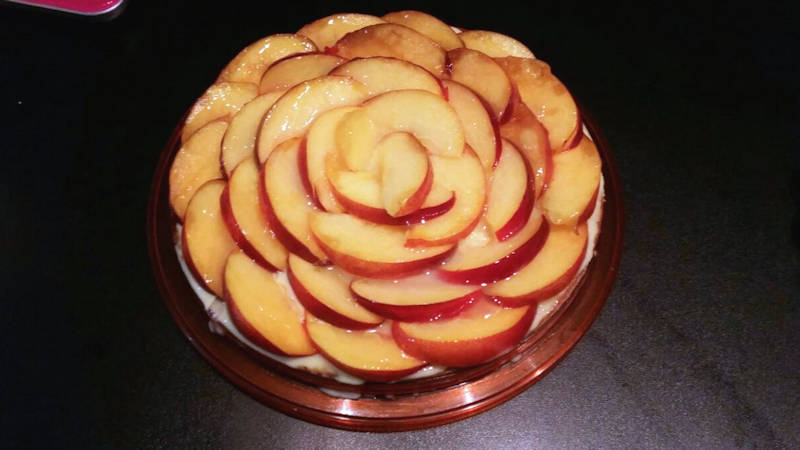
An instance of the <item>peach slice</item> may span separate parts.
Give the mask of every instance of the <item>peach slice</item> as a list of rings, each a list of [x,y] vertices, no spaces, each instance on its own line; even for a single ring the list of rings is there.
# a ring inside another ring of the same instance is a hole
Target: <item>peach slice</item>
[[[589,203],[584,210],[578,219],[577,223],[583,223],[588,221],[588,220],[594,213],[598,203],[597,200],[600,190],[602,181],[601,177],[601,183],[597,187]]]
[[[512,88],[509,78],[500,66],[493,59],[482,53],[471,49],[462,48],[449,51],[447,55],[450,74],[452,79],[465,85],[474,91],[487,102],[494,118],[500,120],[507,106],[511,96]]]
[[[387,213],[393,217],[405,216],[419,209],[422,205],[431,188],[433,175],[426,151],[412,135],[405,133],[394,133],[382,140],[377,149],[381,163],[381,197],[383,206]]]
[[[434,181],[432,184],[431,190],[427,196],[425,201],[421,207],[426,208],[434,206],[439,205],[452,200],[454,196],[454,192],[442,186],[440,183],[436,182],[436,178],[434,173]]]
[[[385,327],[380,327],[376,330],[347,330],[334,326],[315,317],[311,314],[306,314],[306,328],[308,335],[321,354],[332,363],[347,373],[368,381],[385,382],[396,380],[412,374],[426,365],[425,361],[409,356],[401,350],[391,336],[380,331]]]
[[[422,274],[395,280],[364,278],[355,279],[350,286],[359,303],[368,309],[387,318],[411,322],[445,318],[454,316],[480,297],[480,288],[444,282],[434,275]]]
[[[345,168],[356,171],[376,172],[378,163],[377,153],[373,150],[382,137],[375,123],[364,108],[359,108],[345,115],[336,127],[334,143],[338,151],[337,156],[337,164],[343,164]]]
[[[349,78],[333,76],[324,76],[303,82],[288,90],[269,110],[262,124],[257,145],[258,158],[261,163],[265,161],[275,146],[291,138],[302,136],[315,118],[324,112],[337,107],[359,104],[367,95],[367,90],[363,85]]]
[[[564,225],[574,225],[584,216],[583,212],[590,206],[594,204],[592,200],[596,195],[601,177],[601,160],[595,144],[588,138],[584,136],[576,148],[554,155],[554,163],[553,178],[549,188],[542,197],[541,202],[545,215],[553,224]]]
[[[261,193],[262,208],[275,235],[288,250],[312,262],[325,259],[325,255],[316,243],[311,234],[309,226],[309,215],[316,210],[303,185],[297,162],[300,144],[300,139],[296,138],[284,142],[277,147],[265,164],[262,171]]]
[[[426,360],[431,363],[454,367],[472,366],[491,360],[516,345],[525,335],[535,315],[536,308],[528,306],[509,310],[485,300],[476,303],[453,318],[421,323],[394,322],[392,329],[393,335],[400,348],[410,355]]]
[[[358,171],[367,170],[377,162],[377,156],[374,150],[380,140],[387,135],[396,132],[406,132],[412,134],[432,155],[451,156],[460,156],[464,149],[464,135],[459,118],[453,108],[440,96],[421,90],[401,90],[381,94],[367,101],[362,109],[349,113],[337,127],[337,145],[344,161],[349,169]]]
[[[234,251],[228,258],[224,270],[225,298],[233,323],[242,334],[257,345],[275,354],[286,356],[304,356],[317,353],[304,329],[302,307],[289,298],[283,287],[276,282],[271,273],[253,261],[241,251]]]
[[[561,291],[570,281],[577,272],[584,257],[587,248],[588,236],[587,226],[583,224],[576,229],[572,227],[557,226],[551,227],[549,234],[538,254],[530,262],[509,278],[486,287],[483,291],[497,302],[505,306],[512,307],[529,304],[549,298]]]
[[[249,157],[255,161],[254,153],[256,140],[259,129],[267,111],[283,93],[283,91],[276,91],[257,97],[245,105],[231,118],[230,125],[223,138],[222,145],[221,163],[226,175],[230,176],[233,171],[240,162]]]
[[[379,180],[374,174],[367,172],[357,172],[341,170],[328,169],[328,178],[331,184],[332,191],[339,204],[343,206],[346,211],[356,216],[372,222],[384,224],[395,224],[395,220],[384,210],[381,195],[381,186]]]
[[[353,277],[340,269],[332,266],[328,267],[316,266],[293,254],[288,259],[288,279],[293,290],[301,304],[312,314],[335,326],[350,329],[358,329],[371,328],[380,324],[384,319],[361,306],[350,291],[349,286]]]
[[[355,172],[332,168],[336,163],[328,164],[328,178],[331,190],[338,204],[342,206],[344,210],[358,217],[378,224],[391,225],[409,225],[423,222],[444,214],[450,210],[456,201],[453,192],[438,188],[425,198],[422,207],[406,215],[395,217],[388,214],[382,202],[381,185],[373,173],[366,172]],[[409,198],[419,197],[426,188],[428,182],[423,180],[420,190]]]
[[[367,87],[370,97],[386,92],[397,90],[412,89],[425,90],[437,95],[442,95],[442,90],[436,77],[422,67],[403,60],[387,57],[371,57],[352,60],[332,70],[330,74],[350,77],[362,83]]]
[[[523,102],[527,105],[547,130],[551,147],[555,153],[567,149],[574,140],[575,136],[580,130],[580,119],[577,106],[570,93],[560,80],[553,75],[548,65],[540,60],[528,58],[505,57],[494,59],[505,71],[516,86]]]
[[[547,131],[530,110],[517,95],[512,95],[505,122],[499,128],[502,137],[512,142],[525,156],[533,174],[536,194],[536,198],[540,198],[547,189],[553,174],[553,153],[551,149]]]
[[[221,212],[231,235],[240,247],[246,254],[268,270],[285,270],[288,252],[273,234],[261,209],[259,194],[260,175],[258,167],[254,159],[246,159],[233,172],[223,192],[221,199]]]
[[[347,13],[343,14],[334,14],[321,18],[302,27],[297,33],[307,37],[313,41],[320,50],[325,50],[333,45],[346,34],[371,25],[385,23],[385,21],[375,16],[364,14]]]
[[[506,240],[523,227],[527,221],[534,203],[534,198],[531,192],[533,188],[531,172],[526,161],[514,145],[506,140],[502,140],[503,149],[497,166],[490,176],[485,217],[488,224],[500,241]]]
[[[479,51],[491,57],[502,57],[511,56],[525,58],[535,58],[531,50],[519,41],[506,35],[496,32],[480,30],[470,30],[460,33],[459,35],[465,47],[471,49]]]
[[[445,261],[438,273],[441,278],[450,282],[468,284],[483,284],[495,282],[511,275],[531,261],[541,249],[549,233],[549,226],[538,209],[533,209],[530,214],[524,227],[510,239],[503,241],[497,240],[485,235],[487,230],[478,228],[469,236],[460,242],[452,256]]]
[[[191,136],[180,148],[173,161],[169,175],[169,195],[171,207],[177,216],[182,220],[185,214],[187,205],[197,189],[208,181],[224,177],[219,163],[222,140],[228,125],[225,121],[215,121],[206,125]]]
[[[310,225],[313,234],[320,246],[333,262],[347,271],[360,276],[376,278],[396,277],[416,272],[440,261],[447,256],[453,245],[442,245],[419,249],[405,247],[405,227],[375,224],[349,215],[317,212],[311,216]]]
[[[194,104],[190,110],[184,123],[182,133],[182,142],[186,142],[193,133],[208,123],[215,120],[227,120],[243,106],[257,96],[257,87],[249,83],[221,82],[210,86]]]
[[[346,61],[336,56],[322,53],[306,53],[285,58],[275,62],[264,72],[259,84],[259,91],[263,93],[275,91],[284,91],[302,82],[328,74],[332,69]]]
[[[480,218],[485,203],[486,179],[481,162],[472,150],[468,148],[462,157],[457,158],[443,157],[434,155],[430,156],[435,182],[445,188],[454,192],[455,202],[451,209],[444,214],[423,223],[412,225],[408,231],[406,245],[411,247],[422,246],[433,246],[452,243],[457,241],[471,232]]]
[[[236,248],[236,244],[229,234],[220,210],[220,198],[226,182],[219,180],[214,180],[206,183],[198,190],[192,198],[187,208],[182,233],[182,249],[187,264],[198,281],[219,297],[223,295],[223,274],[226,260],[229,254]]]
[[[403,223],[407,225],[411,225],[424,222],[425,221],[430,220],[446,213],[450,210],[455,203],[455,197],[451,192],[451,195],[447,201],[436,205],[427,207],[423,205],[423,207],[413,213],[401,218]]]
[[[389,13],[383,16],[382,19],[388,22],[402,25],[415,30],[426,36],[436,42],[445,50],[450,50],[455,48],[459,48],[464,46],[459,37],[449,26],[437,18],[428,14],[418,11],[409,10]]]
[[[389,23],[383,23],[362,28],[344,35],[336,44],[333,50],[334,54],[348,59],[378,56],[391,57],[411,62],[426,69],[438,77],[442,77],[445,73],[445,51],[435,42],[426,36],[406,26]]]
[[[476,152],[486,172],[490,172],[499,159],[501,150],[498,125],[480,97],[467,87],[457,82],[450,80],[441,80],[448,93],[448,101],[457,113],[463,129],[466,143]]]
[[[326,174],[326,162],[328,155],[336,153],[336,128],[344,116],[358,108],[353,105],[335,108],[320,115],[311,125],[306,135],[305,144],[301,149],[300,158],[300,171],[307,179],[307,183],[313,192],[314,199],[327,211],[336,213],[345,211],[336,199]]]
[[[304,36],[291,34],[275,34],[261,39],[247,46],[223,69],[219,77],[219,81],[247,82],[258,85],[266,69],[274,62],[293,54],[313,52],[318,50],[312,41]]]

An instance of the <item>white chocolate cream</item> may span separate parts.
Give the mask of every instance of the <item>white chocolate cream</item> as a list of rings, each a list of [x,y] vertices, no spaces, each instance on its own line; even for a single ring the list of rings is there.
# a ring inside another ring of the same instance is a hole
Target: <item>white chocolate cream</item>
[[[334,379],[342,383],[354,385],[364,384],[364,380],[345,373],[319,354],[300,357],[288,357],[274,354],[263,349],[242,335],[232,322],[227,306],[224,301],[202,287],[191,273],[184,258],[180,239],[176,239],[175,250],[182,270],[191,287],[202,303],[209,317],[209,328],[212,332],[223,335],[227,332],[240,342],[261,354],[291,367]],[[576,277],[582,278],[589,263],[594,255],[602,216],[602,203],[604,199],[604,179],[601,178],[600,188],[593,213],[587,221],[588,231],[588,248]],[[537,304],[537,311],[528,333],[535,329],[561,304],[567,299],[577,284],[571,282],[565,289],[552,297]],[[288,296],[298,307],[302,308],[289,283],[286,271],[278,271],[273,274],[275,279],[285,290]],[[429,365],[408,376],[403,380],[429,377],[443,372],[447,367],[433,365]],[[324,390],[331,395],[350,398],[354,393]],[[180,236],[181,224],[176,224],[176,236]],[[588,136],[588,132],[584,126],[584,133]]]

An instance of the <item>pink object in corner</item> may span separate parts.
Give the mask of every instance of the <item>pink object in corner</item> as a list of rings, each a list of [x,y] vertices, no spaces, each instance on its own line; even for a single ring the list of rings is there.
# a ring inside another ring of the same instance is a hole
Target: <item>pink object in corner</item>
[[[112,15],[120,11],[120,8],[126,0],[6,0],[12,3],[43,8],[58,11],[72,13],[87,16],[92,16],[96,17],[103,16]]]

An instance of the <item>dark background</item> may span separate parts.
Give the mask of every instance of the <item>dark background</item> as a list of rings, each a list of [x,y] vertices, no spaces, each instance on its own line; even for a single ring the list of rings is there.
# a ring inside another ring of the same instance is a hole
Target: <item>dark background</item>
[[[797,13],[775,2],[743,6],[649,5],[561,2],[450,4],[409,2],[396,7],[328,2],[248,2],[229,0],[206,6],[201,2],[131,2],[119,18],[103,24],[0,5],[0,214],[1,246],[0,446],[7,447],[367,447],[391,444],[402,447],[563,447],[712,448],[800,446],[800,393],[798,219],[798,112]],[[159,153],[182,114],[240,48],[267,34],[292,31],[321,16],[346,10],[380,14],[405,7],[425,10],[453,25],[502,31],[530,45],[585,105],[608,135],[624,185],[627,227],[621,271],[608,303],[584,339],[545,379],[508,403],[468,420],[431,430],[390,435],[351,433],[303,423],[262,406],[231,385],[194,351],[163,305],[152,276],[146,248],[145,214],[150,182]]]

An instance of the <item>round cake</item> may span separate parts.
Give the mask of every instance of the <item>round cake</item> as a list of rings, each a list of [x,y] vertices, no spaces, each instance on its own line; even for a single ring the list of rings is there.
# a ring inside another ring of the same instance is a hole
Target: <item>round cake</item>
[[[337,14],[314,21],[293,34],[272,34],[250,45],[233,58],[190,110],[182,127],[182,143],[169,172],[169,198],[176,220],[175,248],[183,270],[217,331],[278,363],[346,384],[387,383],[481,365],[510,352],[572,295],[591,260],[599,231],[603,199],[602,163],[596,147],[583,128],[578,108],[569,91],[523,43],[497,32],[458,29],[420,11],[400,11],[380,17],[361,14]]]

